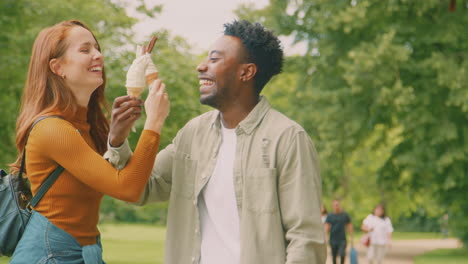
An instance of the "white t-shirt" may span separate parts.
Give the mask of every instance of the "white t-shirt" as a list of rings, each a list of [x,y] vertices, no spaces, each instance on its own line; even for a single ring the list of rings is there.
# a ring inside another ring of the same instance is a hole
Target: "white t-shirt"
[[[370,234],[370,238],[371,244],[380,245],[386,245],[388,242],[389,233],[393,233],[393,229],[390,218],[387,217],[383,218],[370,214],[364,219],[363,224],[367,226],[367,228],[374,229],[368,234]]]
[[[235,197],[233,171],[237,137],[236,139],[235,129],[227,129],[222,126],[222,140],[213,174],[206,185],[201,194],[199,205],[201,228],[201,264],[240,264],[240,231],[239,216]]]
[[[325,223],[327,216],[327,214],[321,216],[322,223]]]

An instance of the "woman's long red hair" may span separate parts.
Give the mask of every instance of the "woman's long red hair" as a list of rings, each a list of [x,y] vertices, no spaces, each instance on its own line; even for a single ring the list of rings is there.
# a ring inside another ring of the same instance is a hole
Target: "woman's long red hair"
[[[34,43],[27,77],[21,102],[21,107],[16,126],[16,146],[19,152],[16,162],[10,165],[13,172],[18,171],[25,146],[29,130],[32,124],[38,117],[47,115],[50,113],[59,111],[67,116],[73,115],[78,109],[78,104],[72,92],[61,77],[53,73],[49,66],[50,59],[61,58],[65,53],[68,47],[66,39],[71,28],[78,26],[85,28],[92,33],[86,25],[79,21],[75,20],[61,22],[51,27],[46,28],[41,31],[37,37]],[[108,110],[104,94],[105,84],[105,72],[103,68],[103,76],[104,82],[93,92],[89,101],[88,108],[87,118],[90,125],[90,134],[100,154],[104,153],[107,147],[107,138],[109,130],[109,123],[104,113],[103,109]]]

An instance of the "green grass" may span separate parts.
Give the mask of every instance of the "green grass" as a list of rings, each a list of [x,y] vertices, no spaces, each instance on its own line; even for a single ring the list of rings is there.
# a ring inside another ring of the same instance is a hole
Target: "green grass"
[[[126,264],[130,263],[135,264],[163,264],[163,258],[165,235],[165,227],[148,225],[128,224],[105,224],[99,226],[101,233],[103,248],[103,256],[107,264]],[[7,264],[10,259],[6,257],[0,257],[0,264]]]
[[[441,249],[435,250],[420,256],[416,257],[415,264],[441,264],[439,263],[448,264],[468,264],[468,249],[460,248],[458,249]]]
[[[109,264],[126,264],[130,263],[147,264],[163,264],[163,259],[165,235],[165,227],[147,225],[125,224],[106,224],[100,226],[103,247],[104,253],[103,251],[104,260]]]
[[[163,264],[163,259],[165,232],[165,227],[150,225],[128,224],[104,224],[99,226],[101,233],[102,241],[104,249],[104,260],[109,264]],[[460,262],[463,258],[468,259],[468,252],[444,250],[437,250],[418,258],[419,264],[426,263],[432,264],[438,263],[451,264],[455,263],[468,264],[468,261]],[[441,234],[435,233],[401,232],[395,232],[392,238],[396,240],[419,239],[434,239],[441,238]],[[0,264],[7,264],[9,259],[3,256],[0,260]],[[448,262],[444,260],[453,255],[454,262]],[[355,233],[355,241],[361,237],[362,233]],[[429,262],[433,259],[438,259],[439,262]]]
[[[442,238],[442,234],[441,233],[429,232],[394,232],[392,235],[392,239],[397,240],[402,240],[421,239],[440,239]]]
[[[392,237],[393,240],[403,240],[424,239],[439,239],[443,238],[441,233],[429,232],[393,232]],[[361,231],[355,231],[354,235],[355,239],[360,239],[364,233]]]

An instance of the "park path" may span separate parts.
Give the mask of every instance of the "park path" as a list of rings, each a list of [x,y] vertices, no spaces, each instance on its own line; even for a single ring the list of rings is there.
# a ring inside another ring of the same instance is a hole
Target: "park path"
[[[456,248],[460,246],[459,242],[455,239],[416,239],[414,240],[395,240],[392,242],[392,246],[387,252],[385,259],[384,264],[414,264],[414,258],[417,256],[436,249],[441,249]],[[367,264],[366,254],[367,248],[359,244],[356,244],[355,247],[358,253],[358,260],[359,264]],[[332,264],[331,256],[330,251],[327,260],[326,264]],[[349,247],[347,253],[347,258],[346,263],[349,263]]]

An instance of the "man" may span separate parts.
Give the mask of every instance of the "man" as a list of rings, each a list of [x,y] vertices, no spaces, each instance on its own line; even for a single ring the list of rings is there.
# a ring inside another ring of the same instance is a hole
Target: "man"
[[[317,154],[312,142],[304,129],[280,113],[271,108],[267,100],[259,95],[265,84],[275,75],[282,71],[283,53],[278,38],[258,24],[252,24],[246,21],[235,21],[225,25],[224,35],[215,41],[208,53],[208,57],[198,65],[200,88],[200,102],[216,109],[197,117],[186,124],[178,133],[172,143],[158,154],[151,178],[141,199],[140,204],[170,199],[167,227],[167,240],[165,250],[165,263],[244,264],[325,263],[326,253],[323,228],[320,217],[321,189]],[[110,149],[106,156],[116,166],[122,165],[128,158],[128,146]],[[110,145],[119,146],[128,133],[127,128],[123,134],[111,130]]]
[[[351,237],[351,242],[353,239],[353,228],[350,217],[347,213],[342,210],[339,200],[334,200],[332,205],[333,209],[333,213],[329,214],[326,219],[326,230],[330,235],[329,240],[330,248],[331,246],[333,264],[336,264],[336,257],[339,255],[341,259],[341,264],[344,264],[345,260],[347,243],[346,238],[346,232],[345,227],[347,228],[349,233]]]

